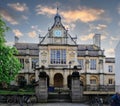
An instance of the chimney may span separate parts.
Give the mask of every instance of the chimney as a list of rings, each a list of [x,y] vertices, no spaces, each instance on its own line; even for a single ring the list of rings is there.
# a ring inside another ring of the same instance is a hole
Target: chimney
[[[19,39],[16,35],[15,38],[15,43],[18,43]]]
[[[101,34],[95,34],[93,38],[93,44],[99,47],[100,49],[101,47]]]

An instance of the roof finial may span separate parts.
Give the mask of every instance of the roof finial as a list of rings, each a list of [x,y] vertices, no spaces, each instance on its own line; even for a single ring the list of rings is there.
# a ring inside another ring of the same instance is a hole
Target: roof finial
[[[58,8],[59,4],[57,2],[56,6],[57,4],[57,15],[59,12],[59,6]]]

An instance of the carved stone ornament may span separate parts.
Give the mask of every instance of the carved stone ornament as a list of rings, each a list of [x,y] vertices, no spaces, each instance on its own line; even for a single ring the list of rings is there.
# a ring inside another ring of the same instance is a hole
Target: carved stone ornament
[[[48,60],[41,60],[41,63],[45,64],[47,61]]]
[[[44,51],[42,52],[41,53],[42,56],[46,56],[48,54]]]
[[[84,62],[87,64],[89,64],[89,60],[88,59]]]
[[[70,54],[70,57],[74,57],[75,55],[75,53],[74,52],[70,52],[69,56]]]

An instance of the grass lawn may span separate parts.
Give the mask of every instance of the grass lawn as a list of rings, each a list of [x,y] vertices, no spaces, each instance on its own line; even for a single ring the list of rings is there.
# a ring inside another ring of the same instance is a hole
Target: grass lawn
[[[0,95],[34,95],[35,93],[35,91],[31,91],[20,89],[17,91],[5,90],[0,90]]]

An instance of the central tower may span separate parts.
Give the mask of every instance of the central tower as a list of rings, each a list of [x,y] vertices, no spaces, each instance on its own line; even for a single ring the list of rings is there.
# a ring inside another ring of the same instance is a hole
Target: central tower
[[[43,37],[41,37],[39,44],[39,67],[44,66],[45,68],[44,70],[47,74],[49,78],[49,84],[50,86],[59,87],[67,87],[68,83],[67,85],[68,76],[73,72],[72,67],[70,71],[69,67],[70,68],[69,66],[74,67],[76,64],[77,66],[77,48],[76,39],[71,36],[65,28],[62,23],[61,18],[61,17],[58,12],[58,8],[55,16],[54,17],[54,23],[50,29],[49,29],[47,34]],[[38,80],[38,77],[39,71],[43,71],[41,70],[40,70],[36,72],[36,80]]]

